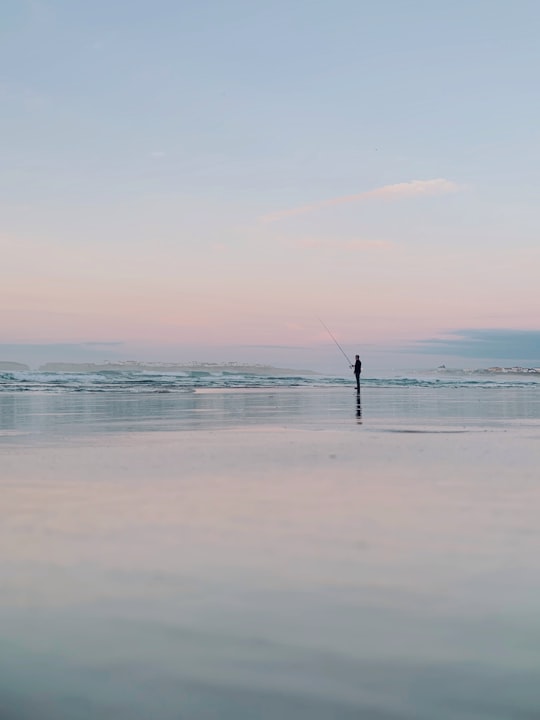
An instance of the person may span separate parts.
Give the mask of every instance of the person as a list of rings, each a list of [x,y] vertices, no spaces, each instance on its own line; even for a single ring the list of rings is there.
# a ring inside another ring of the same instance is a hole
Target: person
[[[360,360],[358,353],[355,357],[354,372],[356,378],[357,392],[360,392],[360,377],[362,364]]]

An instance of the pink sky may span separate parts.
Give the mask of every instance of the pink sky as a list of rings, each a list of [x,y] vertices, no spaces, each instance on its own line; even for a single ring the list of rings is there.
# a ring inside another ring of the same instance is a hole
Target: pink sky
[[[501,7],[492,13],[466,2],[392,9],[394,24],[377,4],[344,3],[339,13],[327,3],[278,4],[267,7],[212,3],[212,13],[195,3],[170,6],[165,14],[136,3],[126,15],[97,0],[86,7],[51,3],[17,3],[7,9],[3,34],[0,129],[7,142],[0,167],[0,348],[12,344],[117,342],[126,354],[239,356],[248,352],[264,362],[272,345],[273,362],[289,364],[292,348],[299,348],[296,358],[325,362],[325,338],[316,318],[322,316],[343,344],[391,364],[398,347],[465,329],[537,330],[540,316],[537,173],[540,123],[535,91],[540,52],[537,36],[539,9],[530,3],[518,13]]]

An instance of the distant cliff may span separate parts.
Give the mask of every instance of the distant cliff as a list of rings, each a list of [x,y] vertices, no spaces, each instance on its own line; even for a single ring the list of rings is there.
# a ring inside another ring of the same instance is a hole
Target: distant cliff
[[[191,373],[196,372],[221,373],[225,372],[243,374],[278,376],[313,375],[314,371],[284,368],[254,364],[244,364],[232,362],[228,363],[147,363],[132,361],[125,362],[97,363],[72,363],[50,362],[40,366],[39,371],[43,372],[72,373],[115,372]]]
[[[31,370],[26,364],[16,362],[4,361],[0,361],[0,372],[23,372]]]

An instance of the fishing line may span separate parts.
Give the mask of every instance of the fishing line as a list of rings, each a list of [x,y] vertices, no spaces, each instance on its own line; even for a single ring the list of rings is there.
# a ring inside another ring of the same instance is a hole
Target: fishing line
[[[320,317],[318,319],[323,326],[346,359],[351,368],[353,364],[348,357],[345,352],[332,333]]]

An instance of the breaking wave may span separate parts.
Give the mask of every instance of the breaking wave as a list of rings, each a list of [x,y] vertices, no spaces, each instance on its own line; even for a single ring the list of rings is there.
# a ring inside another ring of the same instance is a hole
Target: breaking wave
[[[78,370],[74,367],[68,370],[10,371],[0,372],[0,392],[68,392],[109,393],[113,392],[146,393],[189,392],[200,390],[222,389],[292,388],[299,387],[324,388],[352,386],[355,382],[353,376],[334,376],[318,374],[308,371],[285,370],[280,368],[235,366],[230,364],[225,366],[195,366],[180,370],[152,368],[134,368],[122,369],[118,367]],[[362,376],[362,387],[383,388],[498,388],[540,386],[540,370],[519,368],[504,369],[454,370],[441,368],[431,371],[414,371],[387,373],[380,376]]]

